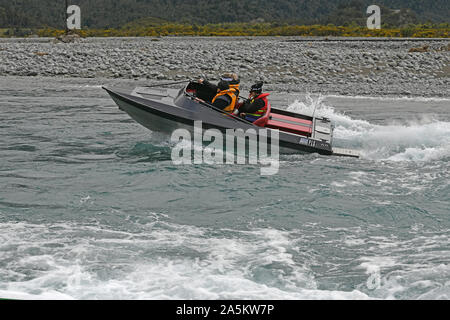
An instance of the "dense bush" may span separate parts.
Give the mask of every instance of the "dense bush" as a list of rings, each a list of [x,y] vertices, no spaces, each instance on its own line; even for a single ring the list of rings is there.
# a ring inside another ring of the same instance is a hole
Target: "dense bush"
[[[162,25],[141,27],[139,26],[116,29],[88,29],[77,31],[82,37],[124,37],[133,36],[140,37],[147,36],[151,37],[160,36],[328,36],[361,37],[404,37],[447,38],[450,36],[450,28],[448,24],[444,25],[410,25],[404,28],[384,28],[380,30],[370,30],[365,27],[353,26],[348,27],[329,25],[324,26],[320,25],[304,26],[300,25],[283,25],[267,23],[242,23],[208,24],[203,26],[183,24],[171,24],[167,23]],[[49,28],[37,30],[38,36],[55,37],[61,34],[65,31]]]

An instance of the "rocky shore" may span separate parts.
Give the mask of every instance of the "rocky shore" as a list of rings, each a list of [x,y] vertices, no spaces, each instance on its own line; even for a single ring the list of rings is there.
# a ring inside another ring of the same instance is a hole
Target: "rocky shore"
[[[150,83],[195,78],[202,76],[214,81],[224,71],[238,72],[245,86],[257,80],[264,80],[267,84],[266,88],[272,90],[349,95],[386,95],[450,97],[450,40],[433,41],[391,40],[382,41],[364,40],[284,38],[168,38],[91,38],[72,43],[55,43],[53,39],[0,39],[0,76],[19,76],[107,78],[146,80]]]

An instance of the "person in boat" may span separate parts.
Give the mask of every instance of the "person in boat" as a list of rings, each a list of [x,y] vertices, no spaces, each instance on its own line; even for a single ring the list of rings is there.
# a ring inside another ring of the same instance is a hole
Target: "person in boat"
[[[250,90],[249,94],[249,98],[240,106],[238,110],[235,111],[235,114],[239,114],[243,118],[249,121],[253,122],[264,116],[267,110],[269,102],[268,103],[267,97],[271,94],[267,93],[262,93],[263,82],[261,81],[253,85]]]
[[[240,82],[239,78],[236,74],[232,73],[228,73],[221,76],[219,83],[215,85],[206,80],[200,79],[198,82],[202,84],[210,90],[215,93],[214,97],[212,98],[211,103],[213,106],[229,113],[233,113],[238,103],[240,90],[239,89]]]

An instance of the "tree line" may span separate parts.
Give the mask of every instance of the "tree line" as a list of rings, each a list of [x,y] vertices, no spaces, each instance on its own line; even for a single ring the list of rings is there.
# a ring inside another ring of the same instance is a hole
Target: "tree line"
[[[225,1],[207,0],[200,1],[194,0],[69,0],[69,4],[75,4],[80,6],[82,11],[82,28],[97,29],[119,29],[131,22],[150,17],[161,23],[201,25],[224,23],[249,23],[260,22],[297,25],[332,24],[340,26],[364,26],[366,19],[365,11],[368,5],[375,4],[382,6],[382,20],[388,27],[403,27],[409,24],[428,23],[444,23],[449,22],[450,10],[449,0],[304,0],[229,0]],[[64,28],[65,0],[0,0],[0,28]]]

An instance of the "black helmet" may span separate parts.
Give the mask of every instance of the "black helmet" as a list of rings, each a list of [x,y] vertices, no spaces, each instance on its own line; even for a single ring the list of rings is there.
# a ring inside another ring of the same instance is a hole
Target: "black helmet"
[[[250,90],[250,93],[254,92],[258,94],[261,94],[262,93],[263,81],[260,81],[255,84],[253,85],[252,86]]]
[[[228,81],[222,80],[220,82],[219,80],[218,86],[219,90],[224,91],[222,90],[227,90],[229,89],[229,85],[230,83]]]

